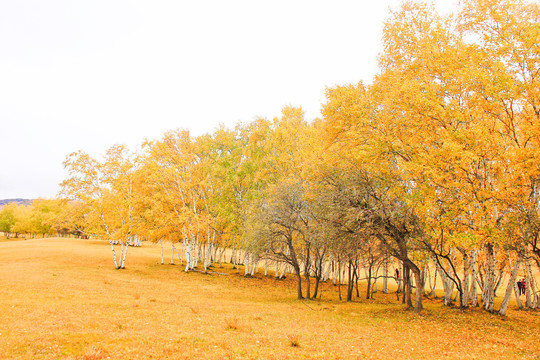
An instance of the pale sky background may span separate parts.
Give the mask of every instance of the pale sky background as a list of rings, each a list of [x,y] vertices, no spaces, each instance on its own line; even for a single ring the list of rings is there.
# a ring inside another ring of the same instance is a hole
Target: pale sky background
[[[220,122],[231,128],[239,121],[248,122],[257,117],[275,118],[285,105],[303,106],[308,120],[320,116],[325,87],[362,81],[370,83],[377,70],[377,55],[381,49],[381,31],[390,7],[397,8],[401,2],[397,0],[259,1],[214,0],[210,1],[74,0],[0,0],[0,199],[54,197],[59,191],[59,183],[67,176],[61,163],[69,153],[80,149],[98,158],[113,144],[122,143],[134,147],[147,139],[157,139],[168,129],[188,128],[195,136],[213,131]],[[435,5],[447,12],[456,0],[437,0]]]

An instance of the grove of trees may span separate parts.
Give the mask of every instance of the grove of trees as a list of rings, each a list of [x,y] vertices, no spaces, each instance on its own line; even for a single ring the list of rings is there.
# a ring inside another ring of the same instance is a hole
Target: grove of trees
[[[422,295],[432,293],[437,277],[444,287],[444,305],[476,306],[505,315],[519,276],[526,279],[526,303],[517,306],[532,308],[540,307],[540,293],[533,274],[540,266],[540,5],[522,0],[462,0],[457,14],[439,15],[431,5],[408,1],[385,22],[379,73],[370,84],[358,83],[327,88],[321,118],[307,121],[301,108],[286,106],[278,119],[259,119],[230,129],[223,126],[204,136],[193,136],[186,130],[168,131],[160,140],[148,141],[134,153],[122,145],[113,146],[100,161],[83,152],[72,153],[64,162],[70,176],[62,184],[64,199],[49,208],[46,201],[34,202],[28,221],[34,223],[33,233],[50,233],[52,228],[109,239],[116,268],[125,268],[128,248],[142,240],[170,243],[173,263],[175,252],[187,271],[207,268],[224,260],[243,265],[246,277],[263,267],[278,277],[291,273],[297,280],[297,298],[317,298],[321,281],[332,281],[344,290],[347,301],[358,295],[358,281],[367,280],[367,298],[373,296],[375,278],[382,279],[383,291],[388,291],[389,279],[397,279],[403,302],[418,312],[422,309]],[[21,208],[7,205],[0,212],[0,231],[18,233],[11,220]],[[495,310],[495,295],[502,284],[503,303]],[[55,225],[36,219],[45,214]]]

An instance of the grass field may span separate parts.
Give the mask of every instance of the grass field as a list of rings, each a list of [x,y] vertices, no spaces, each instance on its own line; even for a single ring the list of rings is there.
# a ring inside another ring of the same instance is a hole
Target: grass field
[[[420,316],[405,310],[393,294],[376,293],[374,300],[360,299],[352,303],[338,302],[335,286],[325,284],[321,301],[296,301],[293,279],[280,281],[258,275],[254,278],[243,278],[228,266],[219,270],[230,274],[225,276],[183,272],[181,266],[159,265],[159,246],[145,243],[142,248],[130,248],[126,270],[114,270],[109,246],[105,242],[68,239],[0,241],[0,359],[321,359],[540,359],[540,312],[518,311],[513,305],[505,318],[474,309],[463,312],[442,306],[439,301],[425,300],[426,309]]]

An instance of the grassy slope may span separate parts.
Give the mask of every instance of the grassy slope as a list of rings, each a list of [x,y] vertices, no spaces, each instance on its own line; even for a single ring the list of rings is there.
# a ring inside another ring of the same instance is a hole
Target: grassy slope
[[[231,274],[225,276],[184,273],[180,266],[158,265],[159,247],[146,244],[141,248],[131,248],[127,263],[128,269],[119,271],[113,269],[110,248],[103,242],[67,239],[48,239],[7,242],[0,242],[0,359],[244,359],[347,359],[351,358],[398,359],[414,358],[429,359],[461,358],[494,359],[540,358],[540,313],[513,310],[504,318],[475,309],[464,312],[444,307],[437,301],[426,300],[426,311],[417,317],[395,301],[395,295],[377,293],[374,301],[359,300],[353,303],[338,302],[335,288],[326,283],[321,301],[296,301],[293,280],[278,281],[260,276],[250,280],[238,275],[230,268],[220,269]],[[297,342],[299,347],[292,347],[290,342]]]

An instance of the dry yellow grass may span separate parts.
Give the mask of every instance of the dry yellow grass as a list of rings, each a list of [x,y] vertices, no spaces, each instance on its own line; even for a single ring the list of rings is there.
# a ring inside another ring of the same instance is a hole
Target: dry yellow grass
[[[226,276],[183,273],[181,266],[159,265],[159,247],[150,244],[130,249],[126,270],[113,270],[110,248],[104,242],[68,239],[43,239],[0,243],[0,359],[342,359],[443,359],[460,358],[483,359],[540,359],[540,313],[513,310],[504,318],[475,309],[464,312],[444,307],[437,301],[426,301],[426,310],[420,315],[412,314],[395,301],[395,295],[377,293],[375,301],[359,300],[351,304],[337,301],[336,288],[325,283],[321,301],[296,301],[293,280],[278,281],[258,275],[254,278],[244,278],[229,267],[218,270],[230,273]]]

